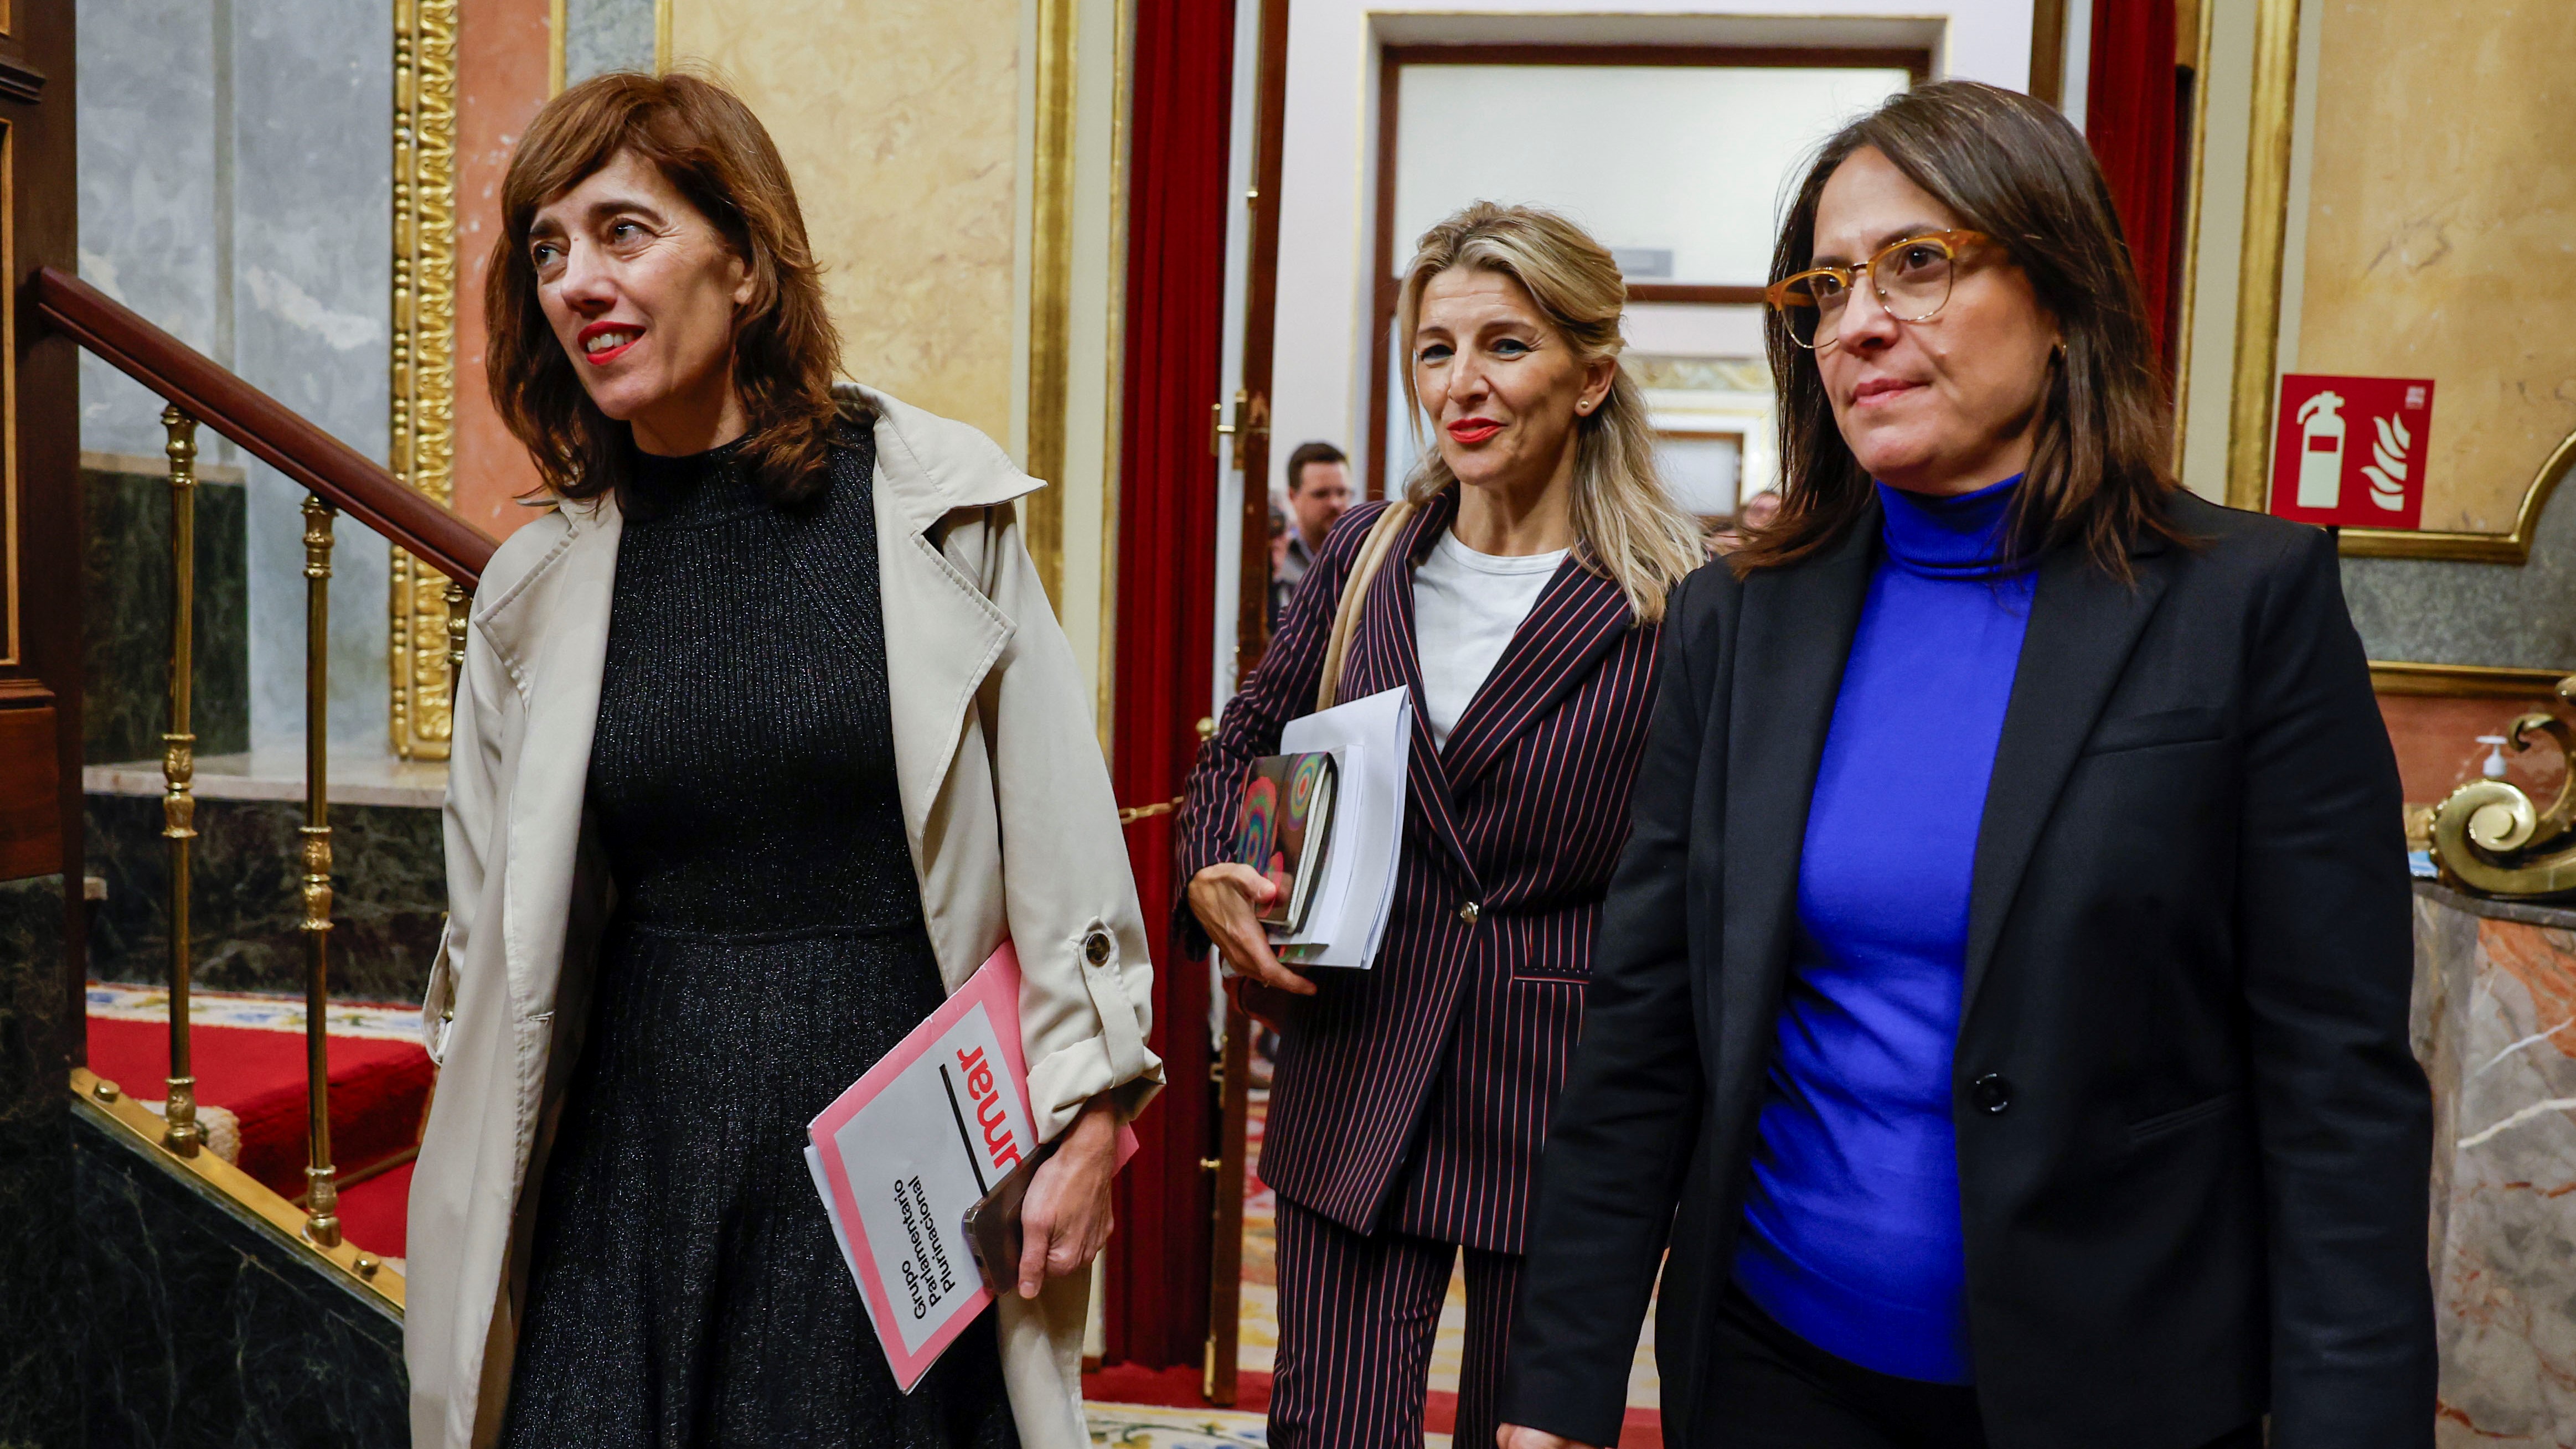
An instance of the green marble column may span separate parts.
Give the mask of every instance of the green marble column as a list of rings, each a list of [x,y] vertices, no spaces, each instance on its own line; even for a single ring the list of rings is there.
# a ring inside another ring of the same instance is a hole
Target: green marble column
[[[78,1449],[81,1441],[79,1285],[74,1244],[74,1183],[69,1133],[67,1031],[74,1027],[62,965],[63,878],[53,875],[0,882],[0,1225],[0,1341],[0,1445],[33,1449]]]
[[[92,467],[81,470],[86,531],[84,549],[84,760],[92,765],[159,758],[167,722],[171,619],[171,507],[166,473]],[[248,629],[244,485],[202,478],[196,490],[193,714],[199,759],[249,749]]]

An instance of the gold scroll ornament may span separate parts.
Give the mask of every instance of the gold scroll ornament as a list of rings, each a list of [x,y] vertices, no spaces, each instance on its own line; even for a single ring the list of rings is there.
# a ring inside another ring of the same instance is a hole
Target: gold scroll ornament
[[[2446,880],[2487,895],[2519,897],[2551,896],[2576,891],[2576,731],[2553,713],[2535,711],[2515,719],[2506,731],[2509,742],[2517,752],[2530,748],[2529,734],[2547,734],[2568,766],[2553,800],[2542,810],[2521,789],[2502,780],[2480,779],[2460,786],[2435,810],[2431,851]],[[2563,699],[2576,703],[2576,675],[2559,682],[2556,693]]]
[[[390,469],[403,483],[444,506],[452,504],[457,270],[457,0],[395,0],[393,206],[393,331],[391,367]],[[390,641],[391,731],[396,753],[404,759],[444,760],[449,751],[448,582],[440,572],[395,547],[391,557]]]

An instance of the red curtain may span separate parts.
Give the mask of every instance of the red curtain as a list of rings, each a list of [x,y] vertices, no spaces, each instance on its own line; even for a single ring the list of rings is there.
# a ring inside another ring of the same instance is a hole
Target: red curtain
[[[1134,30],[1123,419],[1111,769],[1120,802],[1134,807],[1178,796],[1197,748],[1196,722],[1209,713],[1212,679],[1218,474],[1210,448],[1210,409],[1220,390],[1233,6],[1205,0],[1137,0]],[[1212,1178],[1199,1164],[1213,1153],[1217,1109],[1210,1083],[1209,983],[1203,959],[1183,959],[1162,927],[1175,893],[1171,815],[1139,820],[1127,829],[1128,850],[1156,950],[1154,1048],[1164,1061],[1168,1086],[1137,1125],[1142,1151],[1120,1178],[1106,1280],[1107,1360],[1156,1367],[1201,1364],[1207,1338]]]
[[[2174,0],[2094,0],[2084,129],[2114,198],[2146,298],[2149,326],[2162,370],[2170,376],[2168,334],[2179,250],[2178,232],[2182,209],[2179,164],[2180,117]]]

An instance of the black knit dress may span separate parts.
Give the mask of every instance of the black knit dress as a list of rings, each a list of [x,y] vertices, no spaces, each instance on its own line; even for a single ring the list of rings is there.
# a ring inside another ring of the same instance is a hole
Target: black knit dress
[[[802,1157],[806,1123],[944,999],[924,925],[896,787],[867,435],[853,429],[832,449],[828,495],[813,505],[774,508],[749,487],[727,449],[680,460],[639,456],[619,551],[587,805],[606,847],[617,896],[581,1050],[543,1181],[504,1440],[515,1449],[676,1449],[704,1444],[988,1449],[1015,1444],[989,1313],[906,1396],[896,1388]]]

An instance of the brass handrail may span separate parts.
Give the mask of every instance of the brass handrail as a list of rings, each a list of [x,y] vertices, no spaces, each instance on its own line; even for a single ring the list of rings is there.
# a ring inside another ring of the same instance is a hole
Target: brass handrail
[[[190,1171],[276,1226],[301,1218],[294,1240],[398,1313],[405,1297],[401,1274],[346,1242],[337,1215],[338,1179],[331,1152],[328,1090],[329,934],[333,928],[332,835],[328,817],[328,593],[335,517],[343,511],[451,578],[445,597],[450,702],[461,684],[472,591],[496,546],[493,540],[304,419],[78,279],[42,268],[29,286],[39,315],[162,397],[172,510],[169,723],[164,736],[164,829],[169,855],[169,1075],[158,1121],[84,1070],[72,1072],[73,1091],[121,1130],[168,1152],[172,1168]],[[197,1114],[191,1045],[191,844],[194,839],[193,629],[197,430],[201,421],[306,487],[306,819],[299,831],[300,924],[306,947],[305,997],[308,1092],[308,1182],[302,1213],[210,1152]]]
[[[75,276],[46,266],[30,279],[29,294],[38,315],[99,357],[354,519],[468,588],[475,588],[497,542],[316,425]]]

